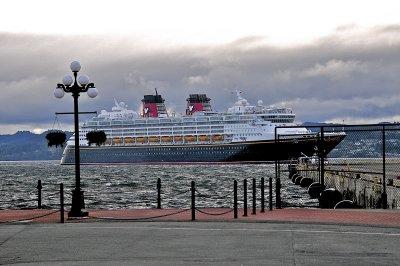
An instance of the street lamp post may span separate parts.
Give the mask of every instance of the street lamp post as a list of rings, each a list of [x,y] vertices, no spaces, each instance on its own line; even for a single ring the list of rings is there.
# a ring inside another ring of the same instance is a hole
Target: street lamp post
[[[75,157],[75,188],[72,192],[72,206],[70,211],[68,214],[69,217],[83,217],[88,216],[88,212],[82,211],[84,203],[84,197],[80,182],[80,160],[79,137],[79,115],[78,100],[80,93],[87,92],[88,96],[92,98],[96,97],[99,91],[95,88],[94,83],[89,83],[89,78],[85,75],[80,75],[78,78],[78,73],[82,67],[78,61],[73,61],[70,66],[73,76],[69,75],[64,76],[62,83],[57,84],[57,87],[54,91],[54,96],[58,98],[62,98],[66,92],[71,93],[74,101],[74,125]]]

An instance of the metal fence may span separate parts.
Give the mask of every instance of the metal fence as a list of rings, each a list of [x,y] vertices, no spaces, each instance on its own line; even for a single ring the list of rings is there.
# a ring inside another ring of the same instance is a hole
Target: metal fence
[[[275,161],[276,178],[278,182],[282,177],[291,178],[294,184],[304,187],[304,193],[308,193],[317,200],[321,207],[338,207],[342,206],[362,208],[381,208],[400,209],[400,124],[373,124],[369,125],[339,125],[280,127],[275,128],[275,142],[279,144],[285,142],[292,142],[293,147],[288,152],[288,159]],[[277,198],[277,207],[284,207],[285,195],[281,195],[281,200]],[[308,130],[305,134],[298,134],[304,127]],[[317,196],[313,195],[318,191]]]

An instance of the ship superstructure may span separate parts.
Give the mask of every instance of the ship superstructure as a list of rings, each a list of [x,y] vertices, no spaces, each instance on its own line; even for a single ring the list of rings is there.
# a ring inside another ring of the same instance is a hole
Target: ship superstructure
[[[242,97],[241,92],[236,91],[237,101],[225,112],[215,112],[211,105],[211,99],[204,94],[190,94],[187,100],[187,106],[185,115],[171,115],[167,113],[163,97],[157,93],[154,95],[145,95],[142,101],[142,114],[132,111],[124,102],[118,103],[115,99],[115,105],[110,112],[102,110],[99,115],[82,124],[80,131],[81,163],[123,163],[146,162],[207,162],[240,161],[262,161],[273,160],[278,154],[272,150],[277,148],[275,141],[275,127],[294,125],[295,113],[289,108],[265,107],[260,99],[256,105],[250,105],[247,100]],[[279,128],[277,133],[294,136],[298,136],[297,145],[306,145],[317,140],[306,128]],[[107,138],[105,145],[99,146],[88,146],[86,138],[87,132],[98,130],[106,132]],[[68,142],[61,161],[65,164],[73,163],[73,154],[74,136]],[[343,138],[336,135],[336,145]],[[284,157],[295,155],[288,151]]]

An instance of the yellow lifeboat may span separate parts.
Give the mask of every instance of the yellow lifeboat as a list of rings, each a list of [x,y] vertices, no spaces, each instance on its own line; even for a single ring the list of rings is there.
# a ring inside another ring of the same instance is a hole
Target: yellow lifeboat
[[[152,136],[150,137],[149,138],[149,142],[159,142],[160,141],[160,137],[156,136]]]
[[[147,137],[137,137],[136,140],[136,142],[140,143],[144,143],[147,142]]]
[[[199,137],[199,141],[209,141],[210,139],[208,135],[200,135]]]
[[[135,142],[135,139],[131,137],[126,137],[125,139],[124,137],[124,141],[126,144],[130,144]]]
[[[114,144],[121,144],[122,143],[122,139],[120,138],[113,138],[113,139]]]
[[[196,141],[196,137],[192,135],[188,135],[184,137],[185,141],[188,142],[192,142]]]
[[[174,136],[174,141],[177,142],[182,142],[183,138],[182,136]]]
[[[213,141],[223,141],[224,140],[224,136],[222,135],[213,135],[212,138]]]
[[[172,142],[172,137],[168,136],[162,136],[161,139],[163,142]]]

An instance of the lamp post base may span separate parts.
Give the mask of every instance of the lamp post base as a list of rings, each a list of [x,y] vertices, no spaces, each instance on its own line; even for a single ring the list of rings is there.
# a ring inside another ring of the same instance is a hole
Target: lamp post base
[[[73,191],[72,189],[72,204],[71,209],[68,213],[68,217],[72,218],[73,217],[86,217],[90,214],[86,211],[83,211],[81,210],[85,208],[84,199],[84,193],[83,191],[74,189]]]

